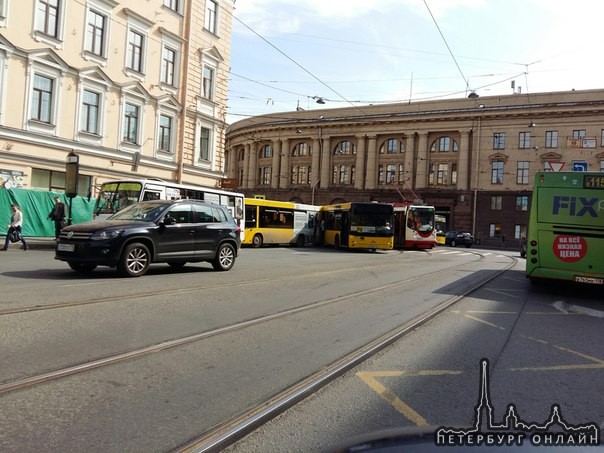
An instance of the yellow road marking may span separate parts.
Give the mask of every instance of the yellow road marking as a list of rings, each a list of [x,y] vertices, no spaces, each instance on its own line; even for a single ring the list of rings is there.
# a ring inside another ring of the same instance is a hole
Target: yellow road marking
[[[394,393],[379,382],[376,378],[381,377],[414,376],[428,376],[451,375],[457,375],[462,373],[461,371],[441,370],[422,370],[417,372],[399,371],[365,372],[358,372],[355,374],[382,398],[390,404],[400,413],[406,418],[417,426],[428,426],[427,421],[418,413],[400,399]]]
[[[476,317],[471,316],[467,314],[463,315],[468,318],[487,325],[497,328],[501,330],[505,330],[505,328],[492,323],[486,321]]]

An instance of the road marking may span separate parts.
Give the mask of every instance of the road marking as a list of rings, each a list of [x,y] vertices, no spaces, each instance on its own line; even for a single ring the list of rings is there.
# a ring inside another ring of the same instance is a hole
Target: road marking
[[[467,314],[463,315],[468,318],[487,325],[497,328],[501,330],[506,330],[504,327],[491,323],[476,317],[471,316]]]
[[[563,301],[555,301],[552,305],[555,309],[560,311],[565,314],[583,314],[588,316],[600,318],[604,318],[604,312],[597,310],[585,307],[569,304]]]
[[[418,413],[396,396],[393,392],[383,385],[376,379],[379,377],[424,376],[459,375],[462,371],[444,370],[421,370],[416,372],[404,371],[361,372],[355,374],[382,398],[390,404],[400,413],[406,418],[417,426],[428,426],[427,421]]]

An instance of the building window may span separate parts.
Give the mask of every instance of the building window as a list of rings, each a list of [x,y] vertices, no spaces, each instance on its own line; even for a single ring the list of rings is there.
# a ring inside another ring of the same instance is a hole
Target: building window
[[[503,180],[504,162],[502,161],[493,161],[492,164],[492,172],[491,183],[494,184],[503,184]]]
[[[501,150],[505,149],[505,140],[506,136],[505,132],[501,132],[497,133],[494,133],[493,138],[493,149],[497,150]]]
[[[405,181],[404,166],[404,164],[399,164],[398,167],[398,182],[400,183],[404,181]]]
[[[48,191],[59,192],[65,192],[66,187],[65,182],[65,172],[32,168],[30,188]],[[90,190],[91,186],[91,176],[82,175],[80,174],[78,178],[78,195],[86,196]]]
[[[260,179],[261,180],[260,184],[263,185],[269,185],[271,180],[271,167],[262,167],[260,170],[261,174]]]
[[[347,155],[356,154],[356,146],[354,145],[349,141],[340,141],[334,150],[334,155]]]
[[[452,152],[450,151],[457,152],[458,148],[457,142],[448,136],[443,136],[433,142],[431,146],[431,152]]]
[[[442,164],[438,164],[438,168],[436,178],[436,184],[439,185],[446,185],[448,180],[448,164],[444,163],[440,163]]]
[[[171,117],[166,115],[161,114],[160,117],[159,126],[158,149],[165,152],[172,152],[172,125],[173,121]]]
[[[179,12],[179,2],[180,4],[179,0],[164,0],[163,5],[174,11]]]
[[[59,6],[60,8],[59,0],[38,0],[37,17],[37,30],[47,35],[55,38],[59,38]]]
[[[33,91],[31,109],[31,119],[51,124],[52,120],[53,97],[54,87],[54,79],[37,74],[35,74],[34,79]]]
[[[517,239],[526,238],[527,234],[527,226],[525,225],[521,225],[517,224],[516,226],[515,224],[514,234],[514,238]]]
[[[218,7],[217,2],[211,0],[207,0],[206,5],[205,29],[214,34],[216,34],[217,28],[217,17]]]
[[[263,146],[260,152],[260,158],[268,158],[272,157],[272,148],[270,145],[267,145]]]
[[[292,184],[308,184],[309,180],[309,166],[296,166],[292,167],[292,181],[291,179]]]
[[[82,105],[80,131],[99,135],[99,123],[100,99],[100,94],[95,92],[84,89],[82,95]]]
[[[386,184],[391,184],[395,182],[396,182],[396,164],[388,164],[386,167]]]
[[[85,50],[99,56],[105,56],[105,40],[107,17],[93,10],[89,10],[88,15],[88,21],[86,33],[86,39]]]
[[[161,82],[174,87],[174,82],[176,59],[176,51],[164,46],[162,55]]]
[[[126,67],[135,71],[139,73],[143,73],[143,68],[142,64],[143,60],[144,41],[145,39],[143,35],[133,30],[129,30],[128,34],[127,55]]]
[[[520,161],[517,165],[517,184],[528,184],[529,182],[529,170],[530,162],[526,161]]]
[[[600,172],[604,172],[604,160],[600,160]]]
[[[457,163],[452,163],[451,166],[451,184],[453,185],[457,184]]]
[[[8,6],[7,4],[8,0],[0,0],[0,20],[6,19]]]
[[[492,238],[498,237],[501,235],[502,229],[500,224],[490,224],[489,227],[489,237]]]
[[[355,165],[351,165],[350,172],[350,183],[353,184],[354,184],[356,176],[356,167]]]
[[[205,65],[203,69],[202,86],[202,96],[208,100],[212,100],[213,98],[214,70],[213,69]]]
[[[546,131],[545,140],[545,147],[548,148],[557,148],[558,146],[558,131]]]
[[[531,132],[520,132],[519,135],[519,149],[526,149],[531,147]]]
[[[201,127],[199,131],[199,160],[205,161],[209,161],[210,157],[210,130],[207,128]]]
[[[585,138],[586,136],[586,130],[573,130],[573,139],[578,139]]]
[[[395,138],[391,138],[386,141],[384,145],[382,145],[379,152],[382,154],[386,153],[389,154],[396,154],[404,152],[404,148],[403,144],[400,140]]]
[[[517,196],[516,199],[516,210],[519,211],[524,211],[524,212],[528,211],[528,196]]]
[[[491,201],[490,206],[491,210],[502,210],[502,205],[503,197],[501,196],[491,196]]]
[[[300,157],[310,155],[312,155],[310,148],[307,143],[300,143],[294,147],[292,151],[292,156],[296,157]]]
[[[139,119],[140,111],[140,107],[132,104],[126,103],[125,108],[123,130],[123,141],[134,144],[138,144],[138,137]]]
[[[332,180],[334,184],[349,184],[349,172],[350,168],[347,165],[333,166],[333,171]]]

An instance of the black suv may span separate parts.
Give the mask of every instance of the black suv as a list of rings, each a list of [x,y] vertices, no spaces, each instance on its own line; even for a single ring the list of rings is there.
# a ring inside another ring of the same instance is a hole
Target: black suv
[[[445,245],[449,245],[455,247],[458,245],[463,245],[468,248],[472,246],[474,239],[471,233],[468,232],[450,231],[445,234]]]
[[[194,200],[157,200],[137,203],[129,206],[105,220],[89,222],[73,225],[64,228],[56,245],[55,259],[66,261],[73,270],[83,273],[91,271],[100,265],[114,267],[125,276],[136,277],[144,275],[151,263],[164,262],[175,268],[180,268],[188,262],[211,262],[215,270],[226,271],[232,268],[240,247],[240,227],[235,223],[229,210],[222,206]]]

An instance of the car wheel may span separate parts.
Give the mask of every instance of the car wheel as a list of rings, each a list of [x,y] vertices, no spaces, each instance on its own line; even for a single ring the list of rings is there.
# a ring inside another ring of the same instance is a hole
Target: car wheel
[[[226,243],[220,245],[217,252],[216,256],[212,263],[214,269],[218,271],[227,271],[231,269],[234,265],[235,261],[235,250],[231,244]]]
[[[94,264],[80,263],[68,262],[69,267],[73,270],[79,273],[88,273],[94,270],[94,269],[98,266]]]
[[[456,245],[457,245],[455,240],[451,240],[450,245],[452,247],[456,247]]]
[[[144,275],[148,269],[151,257],[149,250],[144,244],[138,243],[132,243],[126,247],[118,263],[117,268],[120,273],[129,277],[138,277]]]
[[[262,235],[258,234],[255,234],[252,241],[253,247],[254,247],[258,248],[262,246],[263,242],[263,238]]]
[[[183,268],[186,264],[186,262],[182,261],[171,261],[167,263],[169,266],[175,269],[179,269]]]

